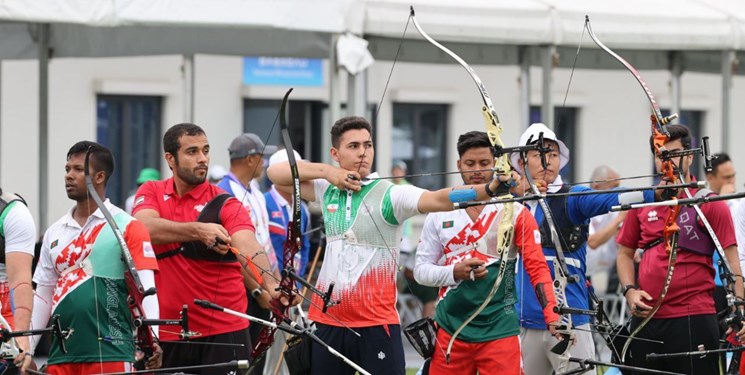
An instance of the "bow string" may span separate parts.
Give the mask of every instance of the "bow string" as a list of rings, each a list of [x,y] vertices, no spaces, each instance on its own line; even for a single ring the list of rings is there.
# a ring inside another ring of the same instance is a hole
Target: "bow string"
[[[642,88],[651,106],[652,112],[651,117],[652,142],[655,155],[661,160],[661,170],[662,178],[673,184],[677,183],[679,179],[672,159],[667,157],[668,151],[664,146],[670,139],[670,135],[665,126],[677,117],[677,113],[666,117],[662,115],[660,108],[651,91],[636,68],[623,58],[602,43],[594,34],[590,23],[589,16],[585,17],[585,26],[589,35],[596,45],[620,62],[635,78]],[[668,255],[668,264],[665,281],[652,309],[649,314],[634,330],[624,345],[620,360],[623,362],[631,342],[652,318],[659,309],[666,295],[671,283],[677,257],[677,248],[679,228],[676,222],[680,212],[680,206],[672,206],[664,222],[663,239],[665,246],[665,250]],[[669,196],[666,198],[675,198]]]
[[[514,204],[510,202],[502,205],[502,214],[497,229],[497,253],[500,258],[497,277],[489,293],[481,304],[453,333],[447,347],[446,354],[446,362],[450,362],[450,354],[453,344],[462,330],[486,308],[496,294],[500,287],[506,271],[508,259],[508,252],[513,241],[514,233],[513,219],[514,215]],[[505,147],[501,137],[503,128],[492,102],[491,98],[478,75],[461,57],[432,38],[422,29],[417,20],[413,6],[410,9],[410,17],[417,31],[429,42],[453,58],[465,69],[476,85],[483,102],[481,109],[488,138],[493,148],[499,150]],[[494,178],[501,176],[509,176],[512,170],[507,153],[500,153],[495,158]],[[512,197],[508,192],[496,198],[498,199]]]

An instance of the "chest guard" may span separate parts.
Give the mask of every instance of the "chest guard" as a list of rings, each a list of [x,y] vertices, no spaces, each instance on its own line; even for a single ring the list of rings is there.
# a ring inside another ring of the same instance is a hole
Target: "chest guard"
[[[209,248],[200,241],[183,242],[179,247],[173,250],[167,251],[156,255],[156,260],[161,260],[172,256],[179,255],[192,259],[219,262],[234,262],[238,261],[235,255],[231,252],[222,255]],[[228,194],[221,194],[216,196],[206,204],[195,221],[205,223],[223,224],[220,218],[221,211],[227,199],[232,197]]]
[[[18,201],[26,205],[25,199],[16,194],[4,193],[0,189],[0,263],[5,264],[5,233],[2,224],[7,214],[6,209],[14,202]]]
[[[564,196],[552,197],[549,193],[545,199],[550,209],[556,224],[562,247],[565,252],[572,252],[577,250],[588,240],[589,223],[583,223],[579,225],[573,224],[569,216],[567,203],[569,197]],[[548,223],[544,215],[544,219],[540,225],[541,243],[542,247],[547,248],[555,248]],[[570,191],[570,187],[565,185],[557,193],[566,193]]]

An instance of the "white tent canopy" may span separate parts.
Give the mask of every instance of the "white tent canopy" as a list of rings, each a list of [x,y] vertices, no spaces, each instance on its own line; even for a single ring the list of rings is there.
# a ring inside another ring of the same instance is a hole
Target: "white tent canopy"
[[[313,1],[275,0],[271,1],[249,0],[187,0],[175,1],[129,0],[98,1],[94,0],[36,0],[32,1],[11,0],[0,3],[0,59],[36,58],[36,29],[28,24],[50,24],[50,45],[53,49],[52,57],[98,57],[179,54],[267,55],[282,56],[329,57],[330,34],[343,32],[351,0],[321,0]]]
[[[621,49],[658,50],[708,50],[741,49],[745,32],[745,7],[737,0],[625,0],[621,1],[569,0],[462,0],[457,2],[445,0],[366,0],[364,34],[399,39],[408,15],[408,4],[413,5],[420,23],[426,24],[428,33],[438,41],[512,45],[537,45],[578,46],[585,16],[590,15],[595,32],[609,44]],[[414,31],[408,38],[417,35]]]
[[[414,5],[418,18],[431,36],[440,41],[473,46],[553,46],[575,48],[580,41],[585,14],[590,16],[596,33],[608,45],[620,50],[659,51],[713,51],[745,49],[745,9],[739,0],[617,0],[607,1],[585,0],[394,0],[207,0],[106,0],[7,0],[0,3],[0,59],[34,58],[36,54],[34,24],[50,23],[53,57],[91,57],[201,53],[235,55],[252,54],[307,57],[328,57],[330,45],[328,35],[348,31],[364,35],[379,44],[400,38],[407,20],[410,5]],[[412,27],[407,32],[407,38],[420,39]],[[425,53],[420,59],[428,62],[431,58]],[[389,58],[387,51],[378,57]],[[591,42],[584,45],[594,48]]]
[[[409,3],[414,6],[419,22],[432,37],[446,45],[471,64],[508,65],[520,65],[520,49],[527,50],[528,65],[541,65],[544,46],[555,47],[560,58],[553,63],[557,67],[571,67],[577,47],[582,42],[583,58],[578,61],[578,68],[603,69],[624,69],[612,57],[598,49],[583,30],[585,15],[590,16],[594,32],[604,43],[642,69],[668,70],[674,64],[673,59],[679,59],[684,70],[714,73],[721,73],[721,51],[737,51],[741,58],[745,58],[745,7],[737,0],[620,0],[605,1],[583,0],[525,0],[517,2],[509,0],[464,0],[456,2],[441,0],[365,0],[363,33],[370,43],[370,49],[376,59],[392,60],[397,52],[409,13]],[[410,24],[398,59],[402,61],[419,62],[452,63],[452,59],[423,40]],[[745,74],[745,64],[734,66],[733,74]]]

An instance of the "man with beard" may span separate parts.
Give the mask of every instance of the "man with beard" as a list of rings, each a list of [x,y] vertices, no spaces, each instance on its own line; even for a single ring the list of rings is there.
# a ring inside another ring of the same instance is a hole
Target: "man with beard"
[[[617,237],[618,249],[617,265],[620,282],[625,285],[624,294],[633,316],[629,330],[634,330],[652,311],[664,285],[668,284],[667,294],[656,312],[639,333],[638,337],[663,341],[664,345],[648,341],[634,340],[627,356],[632,365],[658,370],[689,374],[714,374],[720,372],[720,355],[696,356],[648,361],[645,355],[651,353],[671,353],[693,351],[702,348],[709,350],[719,348],[719,331],[713,295],[715,287],[714,279],[715,273],[712,256],[715,252],[714,241],[693,207],[682,207],[676,219],[678,225],[677,258],[670,281],[666,281],[669,257],[663,235],[665,220],[669,215],[671,207],[646,207],[630,210]],[[735,297],[741,301],[743,297],[742,274],[738,260],[736,237],[730,212],[725,202],[717,201],[698,205],[708,221],[722,248],[735,276]],[[673,153],[691,148],[691,136],[687,127],[676,124],[665,126],[670,135],[663,148]],[[694,158],[693,154],[673,159],[675,167],[681,171],[686,183],[696,181],[690,170]],[[634,264],[634,255],[637,249],[645,250],[636,275]],[[655,165],[658,172],[662,170],[662,160],[655,154]],[[745,339],[745,327],[736,332],[740,340]],[[691,196],[697,196],[699,189],[690,189]],[[685,192],[680,192],[678,198],[686,197]]]
[[[197,345],[162,343],[165,350],[164,367],[188,366],[217,363],[240,359],[248,359],[251,346],[248,330],[248,321],[238,317],[194,306],[194,298],[206,299],[226,308],[238,311],[246,311],[247,305],[244,283],[249,277],[245,265],[250,259],[261,270],[270,270],[268,256],[255,238],[253,225],[246,210],[241,203],[207,181],[210,147],[205,131],[195,124],[185,123],[172,126],[166,131],[163,140],[166,162],[173,173],[172,177],[162,181],[150,181],[140,187],[136,195],[133,213],[149,229],[160,268],[156,281],[162,316],[169,318],[177,317],[183,305],[188,305],[190,329],[199,333],[199,337],[192,340],[203,344]],[[277,283],[269,277],[264,277],[265,289],[275,297]],[[178,340],[180,335],[163,330],[161,337],[164,341]],[[209,345],[209,343],[234,344],[238,345]],[[231,247],[241,254],[229,251]],[[261,275],[251,275],[258,280]]]
[[[135,347],[132,337],[132,315],[127,303],[129,292],[124,280],[125,264],[122,260],[122,249],[104,215],[86,188],[84,161],[86,153],[90,153],[89,170],[95,193],[99,195],[119,228],[130,251],[143,286],[146,290],[155,286],[154,274],[158,267],[147,230],[143,224],[112,204],[105,197],[105,187],[114,169],[113,156],[107,148],[94,142],[82,141],[72,146],[68,152],[65,168],[65,186],[68,197],[77,203],[45,232],[38,265],[33,279],[37,284],[32,320],[34,328],[47,327],[51,316],[58,314],[61,326],[75,331],[66,341],[66,352],[62,351],[58,342],[60,338],[53,335],[46,374],[82,374],[132,371],[130,364],[134,361]],[[159,319],[158,296],[152,295],[143,299],[142,304],[146,318]],[[155,343],[155,353],[145,366],[150,369],[159,367],[162,353]]]
[[[326,313],[322,312],[323,301],[315,294],[308,317],[319,327],[316,334],[322,340],[369,372],[376,374],[405,374],[405,366],[399,319],[395,306],[397,297],[396,278],[398,269],[399,243],[398,229],[403,221],[417,214],[453,210],[450,194],[454,189],[468,189],[472,199],[481,200],[507,192],[506,176],[478,185],[468,185],[429,191],[410,185],[394,185],[371,171],[374,152],[370,123],[362,117],[350,116],[337,120],[331,130],[331,158],[339,164],[339,168],[325,163],[297,162],[302,199],[321,202],[327,238],[326,253],[317,284],[318,289],[326,290],[331,283],[335,283],[332,299],[342,301],[337,305],[329,307]],[[312,351],[312,374],[354,374],[354,370],[314,341]],[[293,178],[287,162],[273,165],[267,171],[269,177],[278,189],[291,192],[293,188]]]
[[[552,311],[556,303],[551,285],[552,281],[537,235],[538,227],[529,210],[519,203],[514,203],[512,209],[513,238],[501,256],[507,256],[506,272],[498,290],[486,307],[462,330],[454,342],[449,363],[445,359],[445,350],[453,334],[471,314],[481,306],[492,288],[499,273],[500,259],[495,245],[498,241],[498,226],[507,211],[504,204],[474,206],[452,212],[431,213],[426,218],[417,252],[414,273],[416,280],[424,285],[440,287],[439,300],[436,306],[435,319],[438,327],[436,345],[429,369],[429,374],[506,374],[521,375],[523,370],[520,354],[518,315],[515,310],[516,296],[514,273],[518,250],[530,276],[535,290],[540,291],[546,302],[543,311],[545,325],[560,339],[554,328],[559,321],[558,315]],[[460,135],[457,146],[459,155],[457,167],[465,184],[480,184],[490,181],[495,164],[494,151],[486,133],[474,131]]]

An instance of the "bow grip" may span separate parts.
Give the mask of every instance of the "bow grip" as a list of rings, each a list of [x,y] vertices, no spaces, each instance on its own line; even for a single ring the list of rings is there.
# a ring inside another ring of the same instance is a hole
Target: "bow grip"
[[[551,352],[558,355],[563,355],[569,348],[572,342],[571,334],[565,332],[561,332],[562,340],[555,345],[551,348]],[[567,328],[564,326],[560,326],[556,328],[559,330],[564,330]]]
[[[332,302],[336,302],[331,299],[333,288],[334,290],[335,282],[331,282],[325,294],[322,299],[323,300],[323,304],[322,313],[326,313],[330,305],[334,305],[337,304]]]

